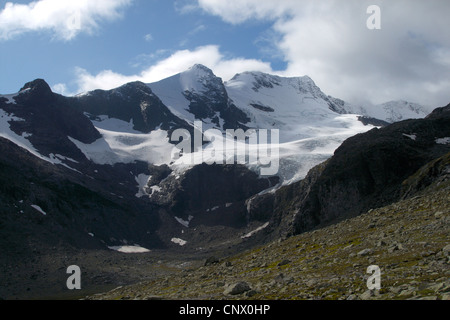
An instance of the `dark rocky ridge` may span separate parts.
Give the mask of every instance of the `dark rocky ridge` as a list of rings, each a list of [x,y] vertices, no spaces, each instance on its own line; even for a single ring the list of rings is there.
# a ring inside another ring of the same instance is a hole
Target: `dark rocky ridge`
[[[70,137],[87,144],[94,142],[102,136],[99,133],[88,119],[83,114],[72,107],[69,99],[60,95],[53,93],[47,83],[44,80],[38,79],[26,84],[15,98],[15,104],[9,104],[4,101],[0,101],[0,108],[17,117],[25,121],[11,121],[11,128],[16,134],[21,135],[24,133],[31,134],[29,140],[40,153],[47,156],[51,153],[56,154],[60,154],[78,161],[87,160],[84,156],[73,144],[67,137]]]
[[[159,129],[166,130],[170,132],[174,129],[182,128],[191,130],[191,127],[186,122],[173,115],[170,111],[152,91],[148,86],[141,82],[133,82],[112,90],[96,90],[77,97],[71,98],[72,103],[75,108],[82,112],[86,112],[93,116],[105,115],[128,122],[133,121],[134,129],[144,133],[148,133],[154,130]]]

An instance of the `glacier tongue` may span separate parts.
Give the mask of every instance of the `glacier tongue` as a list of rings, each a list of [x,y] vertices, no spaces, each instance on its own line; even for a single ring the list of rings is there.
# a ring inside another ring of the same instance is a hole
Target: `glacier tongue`
[[[200,93],[208,92],[207,86],[216,78],[210,69],[200,65],[196,65],[186,71],[155,83],[147,84],[151,89],[171,111],[175,115],[187,121],[192,124],[197,119],[193,113],[188,110],[191,102],[186,96],[185,92]]]
[[[280,165],[279,175],[285,185],[303,179],[311,168],[331,157],[336,149],[349,137],[368,131],[374,127],[360,122],[357,115],[347,114],[340,114],[331,108],[331,99],[322,92],[309,77],[287,78],[278,77],[256,72],[247,72],[236,76],[225,84],[226,88],[231,100],[250,117],[249,127],[263,129],[278,129],[280,133],[279,149]]]

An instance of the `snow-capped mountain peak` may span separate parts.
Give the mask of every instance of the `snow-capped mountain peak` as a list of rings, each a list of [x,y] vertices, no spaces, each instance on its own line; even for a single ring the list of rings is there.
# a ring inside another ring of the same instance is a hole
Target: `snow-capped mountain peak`
[[[397,100],[395,101],[390,101],[382,104],[374,105],[367,104],[357,106],[345,103],[341,109],[342,113],[351,113],[358,114],[363,116],[381,120],[391,123],[409,119],[418,119],[423,118],[430,114],[432,109],[415,103],[402,100]]]
[[[243,110],[251,120],[248,127],[271,129],[279,129],[282,141],[293,141],[310,137],[314,135],[312,127],[323,127],[325,122],[331,123],[339,114],[332,107],[332,102],[308,76],[300,77],[280,77],[258,72],[247,72],[237,75],[225,84],[228,94],[237,107]]]
[[[386,121],[391,123],[396,122],[407,119],[415,119],[422,118],[428,115],[432,110],[427,110],[427,108],[416,103],[409,102],[402,100],[392,101],[379,105],[379,108],[382,108],[387,115]]]
[[[227,91],[221,78],[217,77],[210,69],[198,63],[186,71],[155,83],[147,84],[171,111],[175,115],[191,123],[197,120],[202,120],[207,127],[213,127],[221,129],[230,128],[234,128],[249,121],[245,114],[235,106],[229,98]]]
[[[211,86],[215,85],[219,89],[222,84],[222,80],[215,75],[212,70],[201,64],[197,64],[185,71],[179,74],[180,82],[181,86],[184,91],[188,91],[197,93],[201,93],[210,91]]]
[[[316,96],[323,95],[320,89],[309,76],[295,77],[282,77],[257,71],[250,72],[246,72],[237,74],[230,80],[224,84],[228,87],[250,87],[256,93],[264,89],[275,89],[282,86],[289,86],[298,91],[304,93],[311,93]]]

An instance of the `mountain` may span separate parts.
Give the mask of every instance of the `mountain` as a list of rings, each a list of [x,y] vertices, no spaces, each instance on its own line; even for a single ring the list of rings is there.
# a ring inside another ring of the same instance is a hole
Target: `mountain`
[[[154,250],[162,254],[204,255],[211,252],[236,253],[282,235],[292,235],[350,216],[354,216],[369,208],[390,203],[421,188],[434,176],[413,180],[407,193],[399,190],[399,186],[424,164],[441,156],[448,148],[448,109],[436,109],[427,119],[403,121],[388,125],[386,121],[372,118],[370,113],[351,114],[351,104],[324,94],[309,77],[284,78],[257,72],[243,72],[225,83],[209,69],[201,65],[196,65],[186,71],[155,83],[133,82],[112,90],[95,90],[72,98],[55,94],[42,78],[25,84],[18,93],[0,96],[0,230],[1,240],[0,274],[11,275],[11,264],[19,267],[17,282],[26,287],[37,275],[30,271],[38,258],[41,270],[65,267],[67,251],[85,254],[100,252],[100,256],[117,261],[113,250]],[[279,165],[278,171],[264,176],[260,145],[263,141],[242,140],[234,146],[234,137],[226,133],[228,129],[264,133],[274,151],[271,160]],[[190,135],[189,147],[200,134],[200,147],[191,153],[174,148],[182,140],[173,138],[179,130]],[[245,163],[208,163],[237,150],[249,151]],[[391,120],[410,116],[413,111],[405,104]],[[10,295],[5,291],[15,286],[14,281],[1,279],[7,286],[0,291],[0,297]],[[98,255],[87,268],[95,269]],[[397,110],[396,103],[382,110]],[[250,162],[250,156],[256,156],[256,161]],[[269,130],[279,130],[279,141],[276,133]]]
[[[147,84],[139,82],[130,83],[112,90],[97,90],[73,97],[65,97],[54,95],[47,86],[47,93],[40,94],[50,99],[57,99],[58,103],[89,118],[94,126],[85,132],[95,131],[101,133],[88,141],[70,132],[63,133],[67,138],[63,144],[72,151],[58,151],[61,144],[55,144],[55,148],[50,148],[51,141],[43,141],[41,148],[47,148],[43,155],[56,154],[78,161],[85,158],[98,164],[132,163],[137,160],[156,165],[168,165],[179,170],[186,167],[186,158],[173,162],[172,149],[180,140],[171,141],[172,134],[177,129],[185,129],[193,136],[197,129],[194,125],[195,120],[202,120],[203,131],[213,128],[223,131],[227,129],[275,129],[279,130],[279,141],[269,141],[279,150],[280,166],[278,173],[282,184],[287,184],[303,179],[311,168],[329,158],[344,140],[356,134],[388,123],[374,119],[370,113],[351,114],[353,107],[347,103],[324,94],[309,77],[285,78],[257,72],[244,72],[225,83],[205,66],[196,65],[186,71],[155,83]],[[409,116],[410,108],[406,107],[397,111],[396,119]],[[259,162],[246,165],[252,170],[260,172],[261,168]],[[12,101],[19,96],[7,95],[3,100]],[[39,143],[40,138],[35,137],[33,146]],[[202,152],[194,157],[208,157]],[[16,138],[26,144],[27,138]],[[391,111],[396,108],[390,103]],[[219,152],[228,152],[222,148]]]
[[[172,134],[178,129],[187,130],[192,137],[196,133],[203,134],[193,121],[202,120],[203,130],[218,129],[224,134],[227,129],[279,130],[279,141],[269,141],[277,152],[279,167],[266,191],[303,180],[311,168],[330,158],[338,147],[348,138],[376,127],[369,119],[367,111],[364,116],[349,114],[351,107],[347,102],[325,95],[310,77],[285,78],[258,72],[245,72],[237,75],[225,83],[204,65],[195,65],[186,71],[155,83],[132,82],[112,90],[97,90],[73,97],[66,97],[53,93],[47,83],[40,79],[26,84],[17,94],[0,97],[2,136],[41,159],[55,165],[61,165],[75,172],[92,175],[92,167],[123,166],[145,163],[153,171],[162,166],[166,175],[150,175],[148,170],[142,170],[135,175],[140,196],[155,200],[161,188],[168,194],[176,195],[190,187],[195,188],[195,180],[183,187],[171,180],[184,181],[185,175],[203,161],[192,163],[190,154],[184,152],[179,160],[173,158],[174,147],[180,140],[172,141]],[[233,137],[223,136],[226,144],[222,145],[218,136],[204,136],[205,149],[194,151],[193,158],[204,160],[214,152],[216,157],[229,152],[226,147]],[[409,116],[412,107],[418,113],[422,108],[410,104],[401,104],[397,111],[396,104],[390,103],[383,109],[398,112],[391,120]],[[262,169],[261,159],[257,157],[257,162],[244,164],[247,170],[260,174]],[[250,150],[259,156],[258,145],[249,145]],[[227,204],[229,200],[222,199],[222,203],[217,203],[213,207]],[[265,190],[253,190],[258,193]],[[261,176],[262,181],[268,177]],[[380,121],[379,126],[386,123]]]

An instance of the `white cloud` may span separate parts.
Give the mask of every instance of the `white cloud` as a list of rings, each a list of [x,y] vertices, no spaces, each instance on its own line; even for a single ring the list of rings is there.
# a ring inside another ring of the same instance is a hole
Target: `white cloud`
[[[362,102],[381,103],[392,100],[403,99],[435,107],[445,105],[450,101],[450,34],[447,14],[450,10],[450,0],[425,1],[421,0],[320,0],[284,0],[272,1],[250,0],[177,0],[174,5],[178,12],[186,14],[202,10],[208,14],[217,15],[227,22],[236,25],[252,20],[273,21],[273,27],[257,39],[253,39],[256,46],[266,47],[265,56],[275,55],[286,60],[287,69],[276,74],[287,76],[298,76],[309,75],[325,93],[355,103]],[[269,63],[260,60],[225,56],[216,45],[206,45],[190,50],[181,50],[168,54],[148,56],[146,67],[141,64],[135,64],[143,69],[133,75],[123,75],[107,69],[95,75],[83,69],[77,69],[76,80],[79,92],[100,88],[110,89],[131,81],[153,82],[183,71],[197,63],[205,64],[226,81],[235,74],[245,71],[260,71],[274,73]],[[368,30],[366,24],[368,18],[367,7],[374,4],[380,5],[382,16],[381,30]],[[205,27],[200,24],[196,32],[203,31]]]
[[[450,1],[446,0],[423,1],[419,0],[345,0],[341,1],[329,0],[314,1],[306,0],[287,0],[271,1],[249,0],[198,0],[198,5],[207,13],[219,16],[225,21],[236,25],[251,20],[266,20],[273,21],[273,30],[280,35],[274,45],[282,54],[288,65],[283,75],[295,76],[308,75],[328,94],[354,102],[368,100],[377,103],[398,99],[405,99],[433,106],[447,104],[450,100],[448,85],[450,81],[450,30],[448,26],[448,12],[450,12]],[[368,18],[367,7],[374,4],[380,6],[382,17],[382,30],[367,30],[366,23]]]
[[[175,0],[174,3],[174,8],[178,13],[183,14],[188,14],[198,10],[200,10],[200,9],[195,0]]]
[[[94,1],[82,0],[40,0],[25,4],[18,4],[10,2],[6,3],[4,8],[0,12],[0,40],[8,40],[20,35],[28,32],[47,31],[51,31],[57,39],[70,40],[82,32],[91,33],[99,27],[99,23],[104,20],[113,20],[120,17],[120,10],[131,3],[132,0],[98,0]]]
[[[59,94],[66,96],[72,96],[75,94],[71,92],[70,92],[68,88],[67,89],[67,85],[62,83],[59,83],[52,86],[52,91]]]
[[[94,75],[81,68],[76,68],[76,81],[79,93],[97,89],[103,89],[105,90],[115,88],[128,82],[137,81],[141,81],[145,83],[149,83],[158,81],[184,71],[198,63],[202,64],[212,69],[217,76],[221,77],[225,80],[228,80],[236,74],[245,70],[250,70],[266,72],[272,72],[270,64],[257,60],[241,58],[226,58],[220,51],[218,46],[212,45],[199,47],[193,50],[181,50],[174,53],[168,57],[160,60],[148,68],[135,75],[123,75],[110,70],[106,70]]]
[[[76,81],[78,87],[77,92],[80,93],[89,91],[97,89],[103,89],[105,90],[114,88],[126,83],[135,81],[140,80],[140,76],[127,76],[116,73],[111,70],[105,70],[95,75],[90,74],[88,71],[82,68],[76,68]]]
[[[150,34],[146,34],[144,37],[145,41],[150,42],[153,40],[153,35],[149,33]]]
[[[202,9],[211,14],[217,15],[221,17],[229,23],[238,24],[250,19],[276,19],[291,13],[293,9],[297,9],[306,1],[300,0],[282,0],[272,1],[250,0],[230,0],[226,1],[220,0],[198,0],[198,4]]]

